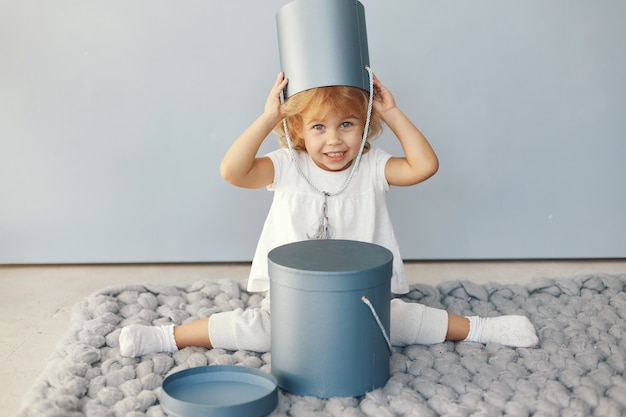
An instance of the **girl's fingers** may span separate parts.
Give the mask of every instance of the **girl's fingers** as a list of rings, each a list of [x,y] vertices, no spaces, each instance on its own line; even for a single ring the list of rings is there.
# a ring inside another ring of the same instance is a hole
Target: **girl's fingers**
[[[284,72],[280,72],[277,77],[275,84],[275,87],[278,89],[282,89],[287,83],[288,81],[289,80],[284,77]]]

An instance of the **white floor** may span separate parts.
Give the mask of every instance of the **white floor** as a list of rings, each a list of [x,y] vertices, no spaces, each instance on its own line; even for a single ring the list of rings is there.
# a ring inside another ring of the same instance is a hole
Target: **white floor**
[[[180,284],[206,279],[216,279],[227,278],[245,280],[249,268],[248,264],[203,264],[199,265],[142,265],[108,266],[0,266],[0,358],[0,414],[10,416],[18,413],[22,396],[33,383],[46,364],[46,359],[54,350],[56,344],[69,327],[71,309],[81,299],[100,289],[119,284],[145,283]],[[408,279],[413,283],[420,282],[434,285],[441,281],[462,279],[480,283],[491,281],[502,283],[526,283],[537,278],[559,278],[591,273],[626,274],[626,259],[609,261],[471,262],[416,262],[407,264]]]

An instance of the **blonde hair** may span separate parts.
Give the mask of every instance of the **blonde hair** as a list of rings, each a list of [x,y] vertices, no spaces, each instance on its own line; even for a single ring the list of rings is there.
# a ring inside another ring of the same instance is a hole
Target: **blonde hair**
[[[282,104],[281,109],[282,115],[286,119],[290,137],[294,150],[306,151],[303,134],[303,114],[310,113],[312,118],[323,118],[332,111],[336,112],[341,118],[357,114],[364,127],[369,101],[369,93],[359,88],[344,86],[331,86],[329,87],[320,87],[300,92],[291,97]],[[374,138],[382,132],[382,123],[378,115],[372,112],[364,152],[368,151],[370,147],[369,140]],[[287,141],[282,120],[274,129],[274,133],[278,136],[281,147],[287,147]]]

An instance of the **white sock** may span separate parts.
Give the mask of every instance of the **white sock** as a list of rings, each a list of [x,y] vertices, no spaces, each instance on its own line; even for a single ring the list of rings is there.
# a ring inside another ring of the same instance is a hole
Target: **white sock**
[[[178,350],[174,337],[173,325],[155,326],[131,325],[122,329],[119,338],[120,352],[122,356],[131,357],[135,357],[151,353],[164,352],[172,353]]]
[[[466,317],[470,320],[470,332],[465,340],[474,342],[485,343],[493,342],[508,346],[517,347],[529,347],[537,345],[539,341],[534,327],[527,317],[515,315],[504,315],[506,316],[482,318],[477,316]]]

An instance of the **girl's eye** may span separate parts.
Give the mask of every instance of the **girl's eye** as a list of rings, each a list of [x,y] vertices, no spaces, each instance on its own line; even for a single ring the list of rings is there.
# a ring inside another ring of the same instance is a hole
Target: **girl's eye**
[[[342,128],[347,128],[352,126],[352,122],[346,121],[347,122],[343,122],[341,125]]]
[[[324,125],[318,124],[317,124],[313,126],[313,129],[316,130],[322,130],[324,129]]]

